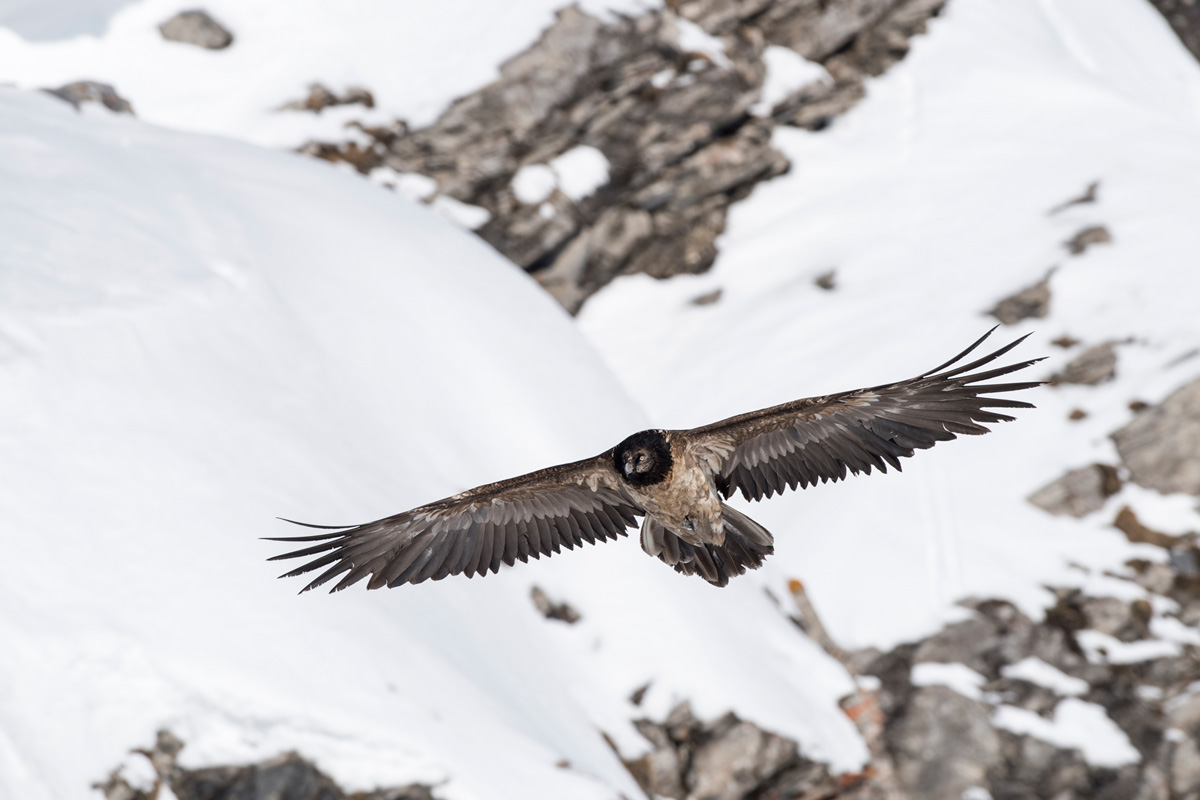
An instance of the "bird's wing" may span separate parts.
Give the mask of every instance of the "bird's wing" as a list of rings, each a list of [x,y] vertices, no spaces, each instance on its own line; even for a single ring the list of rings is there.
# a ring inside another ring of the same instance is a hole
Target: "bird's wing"
[[[317,556],[281,577],[291,577],[323,569],[302,591],[315,588],[338,576],[342,576],[331,591],[339,591],[370,575],[369,589],[435,580],[464,572],[469,577],[498,571],[500,566],[560,552],[560,548],[599,542],[624,534],[643,512],[622,489],[609,452],[591,459],[552,467],[525,475],[472,489],[449,498],[367,524],[327,529],[331,532],[301,537],[272,537],[273,541],[314,543],[270,559],[275,560]]]
[[[718,489],[726,498],[739,490],[746,499],[757,500],[790,488],[846,478],[847,473],[871,472],[872,467],[901,469],[899,459],[961,434],[983,434],[990,430],[982,424],[1013,420],[1011,416],[987,409],[1034,407],[1029,403],[992,395],[1037,387],[1041,382],[979,384],[1036,364],[1039,359],[998,367],[983,368],[1019,344],[1025,337],[967,364],[959,363],[991,334],[994,328],[947,363],[910,380],[821,397],[808,398],[737,416],[683,433],[692,440],[691,448],[711,470]]]

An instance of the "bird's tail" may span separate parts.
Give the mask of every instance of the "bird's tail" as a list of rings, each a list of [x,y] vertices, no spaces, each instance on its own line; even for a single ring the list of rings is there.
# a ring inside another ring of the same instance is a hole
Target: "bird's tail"
[[[761,525],[728,505],[722,504],[722,511],[725,539],[721,546],[710,544],[695,547],[668,530],[649,514],[644,518],[641,535],[642,549],[685,575],[697,574],[715,586],[726,586],[730,578],[760,567],[767,556],[773,553],[773,536]]]

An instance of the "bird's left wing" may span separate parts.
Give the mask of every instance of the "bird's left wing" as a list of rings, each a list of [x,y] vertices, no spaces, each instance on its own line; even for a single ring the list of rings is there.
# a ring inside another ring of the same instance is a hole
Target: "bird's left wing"
[[[623,491],[609,452],[594,458],[553,467],[481,487],[394,516],[358,526],[329,528],[327,533],[296,537],[271,537],[275,541],[315,543],[270,559],[275,560],[318,556],[280,577],[291,577],[323,569],[302,591],[312,589],[342,575],[331,591],[339,591],[370,575],[368,589],[434,580],[463,573],[470,577],[498,571],[500,566],[560,552],[561,548],[614,539],[636,524],[638,515],[644,513]]]
[[[717,488],[726,498],[739,490],[746,499],[757,500],[783,491],[870,471],[874,466],[885,472],[888,465],[900,470],[900,458],[963,434],[982,434],[989,431],[983,424],[1014,419],[991,408],[1032,408],[1030,403],[992,395],[1037,387],[1041,382],[979,384],[1032,365],[1041,359],[979,370],[1018,345],[1025,337],[967,364],[958,364],[990,335],[990,331],[949,362],[910,380],[827,396],[808,398],[745,414],[686,432],[693,450],[714,476]]]

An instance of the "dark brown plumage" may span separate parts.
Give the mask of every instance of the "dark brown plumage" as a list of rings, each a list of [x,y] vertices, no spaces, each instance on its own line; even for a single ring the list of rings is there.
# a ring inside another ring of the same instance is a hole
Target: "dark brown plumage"
[[[989,409],[1032,408],[1028,402],[991,396],[1036,387],[1040,382],[979,384],[1030,366],[1041,359],[979,370],[1020,344],[1024,337],[970,363],[959,363],[990,335],[990,331],[949,362],[910,380],[826,396],[802,399],[689,430],[638,432],[599,456],[490,484],[387,518],[354,527],[313,526],[327,531],[309,536],[272,538],[305,545],[270,560],[312,557],[282,578],[320,571],[304,588],[305,592],[338,577],[334,592],[369,577],[368,589],[498,571],[500,567],[621,536],[643,516],[642,548],[683,574],[697,574],[717,586],[760,565],[773,550],[773,538],[765,528],[721,501],[737,492],[750,501],[862,472],[902,468],[899,459],[959,435],[987,433],[985,425],[1014,418]]]

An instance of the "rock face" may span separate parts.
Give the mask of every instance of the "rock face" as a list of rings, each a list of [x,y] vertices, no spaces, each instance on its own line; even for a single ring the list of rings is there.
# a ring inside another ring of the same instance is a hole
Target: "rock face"
[[[1121,482],[1116,469],[1110,465],[1093,464],[1069,472],[1029,496],[1029,502],[1053,514],[1081,517],[1100,509],[1108,498],[1120,490]]]
[[[193,45],[212,50],[221,50],[233,43],[233,35],[224,27],[203,10],[187,10],[179,13],[159,26],[160,32],[164,39]]]
[[[1165,493],[1178,492],[1200,496],[1200,378],[1171,393],[1162,403],[1141,412],[1128,424],[1114,433],[1112,437],[1132,480],[1141,486]]]
[[[119,95],[112,85],[89,80],[73,82],[54,89],[45,89],[45,91],[70,103],[78,109],[84,102],[96,102],[117,113],[133,114],[133,109],[129,101]]]
[[[864,77],[880,73],[907,53],[909,41],[941,7],[945,0],[844,0],[832,3],[790,0],[674,3],[638,17],[605,22],[573,6],[563,9],[535,44],[501,66],[499,80],[455,102],[431,127],[410,131],[402,124],[364,129],[373,143],[310,143],[301,150],[326,159],[348,161],[363,173],[382,166],[435,179],[439,195],[485,209],[491,217],[475,232],[532,274],[570,311],[577,311],[588,296],[620,274],[646,273],[659,278],[704,271],[712,265],[729,206],[748,195],[756,183],[787,172],[790,164],[769,142],[777,123],[818,129],[862,98]],[[766,72],[764,54],[769,44],[789,47],[824,66],[833,80],[802,85],[768,111],[757,109]],[[580,152],[603,165],[584,191],[575,190]],[[686,49],[680,31],[695,24],[716,40],[698,50]]]

